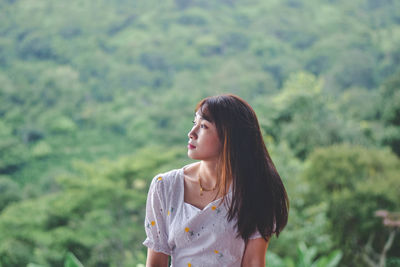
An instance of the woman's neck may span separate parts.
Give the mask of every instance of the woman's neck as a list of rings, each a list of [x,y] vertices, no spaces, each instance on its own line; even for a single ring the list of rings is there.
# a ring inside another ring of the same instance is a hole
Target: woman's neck
[[[217,168],[216,170],[217,163],[215,162],[205,161],[201,161],[197,172],[197,175],[200,180],[202,185],[207,188],[214,188],[216,185],[218,181],[217,176]]]

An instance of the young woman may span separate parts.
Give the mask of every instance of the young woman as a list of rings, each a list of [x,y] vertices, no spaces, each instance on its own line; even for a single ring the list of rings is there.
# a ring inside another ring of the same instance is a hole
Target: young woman
[[[278,236],[285,226],[288,218],[288,198],[280,177],[270,157],[263,140],[256,114],[247,102],[235,95],[219,95],[201,100],[195,110],[194,124],[188,135],[188,157],[198,161],[180,168],[155,176],[149,190],[146,208],[145,228],[147,237],[143,244],[148,247],[147,266],[167,266],[170,255],[172,267],[190,267],[205,266],[210,267],[249,266],[254,267],[265,266],[265,256],[270,237],[274,234]]]

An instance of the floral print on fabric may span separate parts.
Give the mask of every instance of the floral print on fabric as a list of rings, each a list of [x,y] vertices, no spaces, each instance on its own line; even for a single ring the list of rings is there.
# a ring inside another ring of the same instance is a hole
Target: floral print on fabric
[[[171,266],[176,267],[184,266],[197,267],[205,266],[210,267],[217,267],[224,266],[229,267],[240,266],[245,246],[244,240],[240,238],[236,238],[237,234],[235,228],[235,220],[228,222],[226,218],[227,212],[227,206],[221,203],[221,199],[216,200],[208,204],[203,210],[184,202],[184,169],[186,166],[182,168],[170,171],[166,173],[155,176],[150,186],[147,200],[146,209],[145,229],[147,237],[143,244],[148,247],[154,250],[171,256]],[[257,238],[261,235],[257,232],[251,238]],[[231,195],[229,193],[226,200],[229,201]]]

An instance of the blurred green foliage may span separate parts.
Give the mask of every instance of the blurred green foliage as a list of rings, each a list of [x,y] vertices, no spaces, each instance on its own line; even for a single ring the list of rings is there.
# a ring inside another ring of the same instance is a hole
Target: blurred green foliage
[[[297,249],[297,256],[295,260],[292,258],[286,258],[282,259],[274,253],[269,253],[266,258],[267,266],[282,267],[334,267],[339,266],[339,263],[342,257],[342,253],[338,250],[332,251],[329,255],[316,258],[318,250],[317,247],[307,247],[303,242],[299,242]]]
[[[67,252],[64,263],[64,267],[83,267],[82,263],[76,257],[73,253],[69,252]],[[29,267],[43,267],[43,265],[36,264],[32,263],[30,263],[26,266]]]
[[[309,185],[307,196],[310,205],[323,202],[327,203],[326,215],[330,223],[329,231],[335,243],[340,244],[340,248],[343,252],[345,261],[355,266],[361,262],[360,254],[353,252],[361,250],[371,236],[376,236],[374,247],[379,251],[383,250],[389,231],[382,224],[381,219],[373,217],[374,212],[383,207],[389,210],[400,210],[399,194],[400,190],[400,160],[391,151],[379,149],[368,149],[360,147],[344,145],[317,149],[308,159],[308,165],[303,174],[303,178],[309,181]],[[399,251],[400,247],[398,242],[392,246],[392,251]]]
[[[47,266],[59,266],[63,262],[65,253],[69,250],[85,262],[87,266],[116,265],[124,261],[124,266],[132,266],[138,262],[145,262],[145,255],[142,247],[144,207],[146,198],[147,187],[152,176],[157,172],[165,171],[175,161],[180,157],[180,150],[169,146],[168,151],[157,148],[147,148],[142,150],[135,155],[121,158],[115,163],[104,159],[93,165],[77,161],[75,165],[78,175],[59,175],[55,182],[59,188],[56,192],[37,198],[19,202],[14,205],[8,205],[6,209],[2,211],[0,222],[0,239],[3,243],[0,247],[0,256],[3,266],[25,266],[31,261]]]
[[[156,174],[188,163],[185,147],[195,105],[202,97],[223,93],[234,93],[246,99],[257,112],[267,146],[287,188],[291,204],[288,226],[278,239],[273,238],[266,256],[272,266],[365,266],[360,256],[370,236],[374,235],[373,249],[381,251],[390,231],[373,215],[376,209],[399,211],[400,95],[400,2],[363,0],[347,1],[286,0],[282,1],[225,0],[217,1],[184,0],[150,1],[71,1],[67,2],[15,0],[2,0],[0,7],[0,267],[25,266],[35,263],[41,266],[64,266],[66,252],[71,252],[86,266],[137,266],[145,262],[146,250],[141,244],[145,237],[143,227],[145,199],[150,180]],[[400,260],[398,236],[387,255],[389,267]]]

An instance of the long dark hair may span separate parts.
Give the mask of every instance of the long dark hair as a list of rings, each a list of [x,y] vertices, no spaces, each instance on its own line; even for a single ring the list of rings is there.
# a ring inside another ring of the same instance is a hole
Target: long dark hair
[[[219,159],[218,166],[219,175],[218,188],[225,196],[229,189],[229,185],[232,184],[232,199],[229,204],[228,221],[237,218],[237,227],[238,235],[246,241],[257,229],[266,241],[274,234],[278,235],[287,224],[288,216],[289,202],[287,194],[281,179],[269,155],[263,139],[255,112],[247,102],[239,97],[231,94],[204,98],[197,104],[196,111],[204,118],[215,123],[223,148]]]

